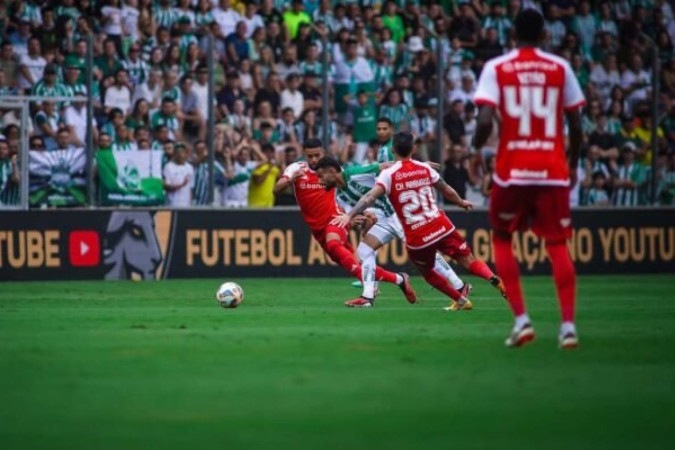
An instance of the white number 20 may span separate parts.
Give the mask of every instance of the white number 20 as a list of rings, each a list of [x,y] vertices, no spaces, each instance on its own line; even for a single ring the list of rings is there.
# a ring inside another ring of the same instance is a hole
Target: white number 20
[[[518,131],[520,136],[531,136],[531,123],[533,117],[545,120],[545,135],[548,139],[556,137],[557,125],[557,113],[560,90],[559,88],[550,87],[545,89],[543,86],[508,86],[504,88],[505,109],[508,115],[519,120],[519,127]],[[546,94],[546,101],[544,104],[544,91]]]
[[[399,201],[403,206],[403,214],[407,224],[414,224],[435,217],[438,213],[438,209],[436,205],[433,191],[430,186],[425,186],[418,191],[410,190],[400,193],[399,197]]]

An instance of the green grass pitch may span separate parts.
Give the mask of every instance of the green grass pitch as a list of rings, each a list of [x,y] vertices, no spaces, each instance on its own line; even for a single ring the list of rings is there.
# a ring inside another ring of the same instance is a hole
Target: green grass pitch
[[[341,302],[358,294],[347,279],[239,279],[247,294],[243,306],[232,311],[218,308],[213,297],[219,281],[4,283],[0,288],[0,449],[116,449],[293,449],[298,450],[423,449],[672,449],[675,436],[675,308],[672,277],[664,276],[581,277],[578,318],[582,348],[567,353],[557,350],[558,310],[550,277],[528,277],[524,284],[538,339],[525,349],[507,350],[502,346],[512,320],[503,299],[486,283],[474,279],[474,312],[444,313],[445,300],[416,277],[413,282],[425,303],[409,306],[396,288],[385,286],[375,309],[350,310]]]

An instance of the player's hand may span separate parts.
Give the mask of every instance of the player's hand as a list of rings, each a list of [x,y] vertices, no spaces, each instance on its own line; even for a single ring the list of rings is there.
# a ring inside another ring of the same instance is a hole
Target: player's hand
[[[427,164],[433,169],[437,171],[440,171],[442,166],[441,165],[440,163],[432,162],[433,161],[428,161]]]
[[[461,200],[459,204],[457,205],[459,206],[465,210],[468,211],[472,210],[474,207],[474,205],[470,202],[466,200]]]
[[[306,168],[304,167],[302,167],[300,168],[294,172],[290,178],[291,181],[294,181],[306,175]]]
[[[348,214],[344,214],[344,213],[334,217],[331,221],[330,224],[341,228],[346,228],[350,223],[350,218]]]
[[[361,231],[364,236],[378,221],[377,216],[373,212],[369,211],[365,211],[363,214],[363,220],[361,226]]]

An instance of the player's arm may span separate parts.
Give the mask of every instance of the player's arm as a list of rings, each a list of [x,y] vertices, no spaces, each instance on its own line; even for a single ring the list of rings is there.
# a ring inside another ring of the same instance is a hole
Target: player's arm
[[[274,194],[278,194],[294,184],[296,179],[297,179],[304,175],[305,171],[304,167],[297,167],[294,171],[290,165],[286,171],[283,175],[276,183],[273,190]]]
[[[473,147],[479,150],[486,144],[492,132],[493,122],[495,115],[495,107],[487,104],[485,104],[480,106],[479,113],[477,119],[476,129],[473,141]]]
[[[374,204],[377,199],[385,193],[385,189],[381,184],[376,184],[369,192],[364,195],[350,211],[348,214],[343,214],[334,218],[330,223],[339,227],[345,227],[358,215]]]
[[[439,178],[439,180],[433,185],[438,189],[445,199],[454,204],[466,210],[470,210],[473,209],[473,204],[470,202],[461,198],[458,193],[443,180]]]
[[[570,171],[571,186],[576,185],[577,170],[580,154],[583,137],[581,116],[579,108],[566,111],[566,117],[568,122],[569,132],[568,166]]]

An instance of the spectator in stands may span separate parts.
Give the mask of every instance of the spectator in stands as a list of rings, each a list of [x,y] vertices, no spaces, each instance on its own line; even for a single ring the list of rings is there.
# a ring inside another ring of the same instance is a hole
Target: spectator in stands
[[[262,152],[267,160],[258,165],[252,172],[251,181],[249,189],[249,206],[252,207],[266,208],[273,207],[275,198],[273,190],[275,184],[281,172],[281,164],[277,159],[274,146],[269,143],[262,147]]]
[[[194,185],[195,175],[193,166],[187,162],[187,150],[184,144],[179,143],[174,146],[171,160],[167,162],[163,169],[163,173],[164,187],[167,192],[167,204],[172,207],[187,207],[191,206],[192,200],[192,189]]]
[[[295,117],[299,117],[302,115],[304,108],[304,98],[302,92],[298,91],[299,85],[299,78],[297,74],[293,73],[286,78],[286,88],[281,92],[280,99],[280,106],[282,110],[288,108],[292,109]]]
[[[27,53],[21,57],[19,65],[19,74],[17,82],[19,89],[28,94],[33,85],[43,78],[45,68],[47,64],[46,60],[42,55],[40,40],[36,37],[32,37],[28,40]]]
[[[20,173],[17,154],[11,154],[7,140],[0,137],[0,207],[5,206],[17,206],[20,202],[19,188],[20,182]]]
[[[444,181],[450,185],[458,194],[462,198],[466,198],[467,186],[470,182],[468,167],[468,163],[465,147],[459,143],[453,143],[450,148],[448,158],[445,162],[445,168],[443,174]]]
[[[645,167],[635,159],[637,149],[635,144],[631,142],[627,142],[623,147],[621,153],[622,159],[614,178],[614,191],[612,201],[615,206],[637,206],[644,203],[644,199],[642,195],[641,189],[646,180],[646,176]]]
[[[121,68],[115,73],[114,84],[105,90],[104,105],[105,112],[108,112],[114,108],[120,109],[125,115],[131,110],[132,100],[131,90],[129,84],[128,75],[125,69]]]
[[[224,202],[224,206],[232,208],[243,208],[248,206],[249,188],[252,173],[259,165],[267,162],[267,158],[260,150],[257,144],[252,141],[247,139],[240,142],[233,150],[229,147],[224,151],[227,183],[223,194]],[[251,159],[252,153],[256,159]]]
[[[198,108],[198,103],[196,94],[194,94],[192,89],[193,85],[193,80],[191,75],[187,74],[182,77],[180,87],[180,106],[181,104],[180,114],[182,118],[184,126],[189,128],[192,134],[196,134],[197,138],[201,140],[205,139],[207,130],[206,117],[201,115]]]
[[[177,109],[176,102],[169,98],[163,98],[160,110],[154,113],[151,118],[151,126],[155,128],[160,125],[164,125],[168,128],[169,134],[169,139],[182,141],[182,123],[177,114]]]

